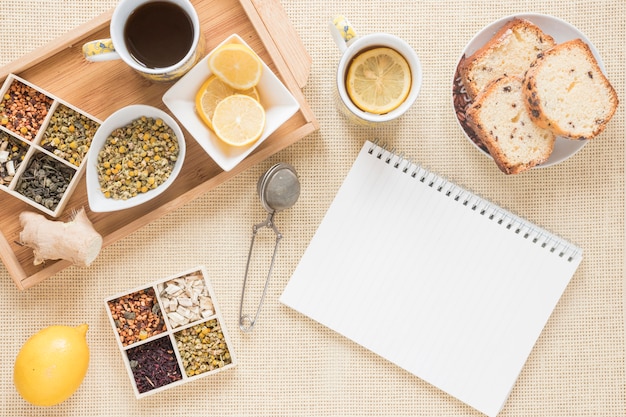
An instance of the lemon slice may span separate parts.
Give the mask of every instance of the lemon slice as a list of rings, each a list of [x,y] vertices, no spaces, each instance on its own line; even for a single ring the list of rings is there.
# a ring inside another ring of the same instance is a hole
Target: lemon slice
[[[215,50],[209,58],[208,65],[213,74],[225,83],[235,89],[243,90],[251,88],[257,85],[260,80],[262,73],[262,62],[255,52],[246,46],[241,44],[232,43],[225,44]]]
[[[241,94],[249,96],[259,101],[259,96],[256,87],[244,90],[239,90],[235,89],[221,81],[218,77],[212,75],[205,81],[196,94],[195,103],[197,113],[206,125],[212,129],[212,124],[211,120],[217,104],[225,98],[234,94]]]
[[[259,102],[250,96],[236,94],[227,97],[218,103],[215,109],[212,120],[213,130],[218,137],[227,144],[238,147],[248,145],[258,140],[264,131],[265,123],[265,110]]]
[[[356,106],[364,111],[376,114],[385,114],[397,108],[407,97],[412,84],[411,75],[409,66],[405,58],[393,49],[384,47],[379,47],[364,52],[356,56],[349,67],[346,79],[346,87],[349,97]]]

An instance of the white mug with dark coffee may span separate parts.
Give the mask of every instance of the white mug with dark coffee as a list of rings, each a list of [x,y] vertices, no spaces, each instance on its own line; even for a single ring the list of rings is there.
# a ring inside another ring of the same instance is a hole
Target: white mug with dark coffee
[[[88,61],[97,62],[120,59],[143,76],[154,81],[171,81],[180,77],[193,67],[204,52],[204,38],[201,32],[198,14],[189,0],[122,0],[114,10],[110,25],[110,39],[94,40],[83,45],[83,54]]]

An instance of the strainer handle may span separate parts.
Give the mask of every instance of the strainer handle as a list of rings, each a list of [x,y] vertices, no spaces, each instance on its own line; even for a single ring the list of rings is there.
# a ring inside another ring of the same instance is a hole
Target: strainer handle
[[[282,238],[282,235],[276,227],[273,221],[274,212],[270,212],[265,221],[253,226],[253,230],[245,272],[242,288],[239,312],[239,327],[244,332],[248,332],[252,330],[258,318],[267,290],[269,281],[273,268],[279,243]],[[276,235],[275,245],[261,297],[254,318],[252,318],[247,314],[243,314],[243,307],[250,263],[253,251],[256,235],[261,228],[266,227],[274,231]]]

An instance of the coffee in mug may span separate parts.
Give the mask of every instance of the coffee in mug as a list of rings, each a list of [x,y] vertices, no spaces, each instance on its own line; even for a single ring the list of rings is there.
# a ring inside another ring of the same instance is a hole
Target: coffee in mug
[[[199,17],[190,0],[121,0],[116,7],[111,18],[110,27],[111,38],[92,41],[83,45],[83,55],[88,61],[96,62],[120,59],[144,77],[154,81],[172,81],[182,76],[194,66],[204,54],[204,37],[201,31]]]
[[[140,64],[147,68],[162,68],[172,66],[183,59],[192,46],[194,30],[192,20],[181,7],[173,3],[158,1],[143,4],[133,11],[128,18],[124,28],[124,41],[131,56]]]

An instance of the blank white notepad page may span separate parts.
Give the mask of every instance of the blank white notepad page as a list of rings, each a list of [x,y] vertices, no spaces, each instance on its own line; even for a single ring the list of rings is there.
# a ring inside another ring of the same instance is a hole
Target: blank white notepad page
[[[282,295],[281,302],[365,347],[489,416],[495,416],[501,409],[540,333],[582,258],[580,249],[435,175],[410,163],[370,142],[366,142]]]

